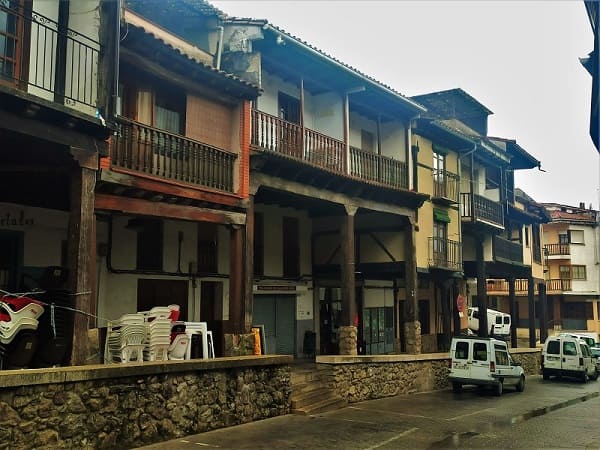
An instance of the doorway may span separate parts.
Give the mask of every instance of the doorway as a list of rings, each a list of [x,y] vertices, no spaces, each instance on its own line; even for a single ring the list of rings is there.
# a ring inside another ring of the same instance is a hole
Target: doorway
[[[295,295],[255,295],[253,309],[253,325],[264,325],[265,335],[266,354],[279,354],[296,355],[296,325],[295,321],[296,299]]]

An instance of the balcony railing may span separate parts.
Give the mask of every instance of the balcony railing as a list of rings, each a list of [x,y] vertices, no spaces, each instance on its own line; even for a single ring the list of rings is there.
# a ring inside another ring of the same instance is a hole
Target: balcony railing
[[[566,243],[559,243],[557,244],[545,244],[544,247],[547,255],[551,256],[562,255],[570,255],[570,245]]]
[[[504,227],[502,205],[498,202],[493,201],[476,194],[466,193],[461,193],[461,218],[470,218],[476,221],[483,221]]]
[[[257,110],[252,110],[251,145],[256,149],[278,153],[328,170],[336,173],[345,174],[367,181],[380,183],[389,186],[400,188],[408,188],[408,172],[407,165],[403,162],[355,148],[350,148],[350,170],[346,172],[346,143],[320,133]]]
[[[509,281],[502,279],[487,279],[487,291],[488,295],[492,295],[495,293],[508,294],[509,290]],[[527,295],[528,291],[528,279],[515,279],[515,295],[522,296]],[[534,285],[534,294],[538,294],[538,286],[536,282]]]
[[[398,188],[408,188],[408,172],[406,163],[387,157],[379,155],[350,146],[350,161],[351,175],[365,180],[379,183]]]
[[[19,1],[0,1],[0,83],[11,85],[16,88],[39,96],[52,101],[72,106],[82,104],[92,108],[96,107],[98,91],[98,62],[100,51],[100,44],[94,40],[73,30],[59,27],[58,23],[36,12],[25,9],[21,6]]]
[[[551,292],[570,291],[572,290],[572,279],[551,279],[546,281],[546,286],[547,292]]]
[[[120,117],[117,124],[118,132],[111,147],[111,165],[158,177],[216,189],[224,191],[233,192],[233,169],[237,155],[190,139],[185,137],[154,128]]]
[[[522,244],[510,241],[506,239],[502,238],[498,236],[494,236],[493,243],[493,255],[495,260],[501,260],[505,262],[523,263],[523,248]]]
[[[429,237],[429,267],[458,271],[462,271],[462,258],[461,254],[462,246],[460,242],[436,237]]]
[[[444,170],[433,169],[432,173],[433,179],[433,198],[445,199],[455,203],[458,203],[458,182],[459,180],[457,175]]]

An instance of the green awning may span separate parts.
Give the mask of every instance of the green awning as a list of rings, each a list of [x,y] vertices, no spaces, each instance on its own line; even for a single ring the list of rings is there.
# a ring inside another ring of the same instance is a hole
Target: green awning
[[[435,221],[442,222],[450,223],[451,221],[448,212],[445,210],[444,210],[436,208],[433,209],[434,219]]]

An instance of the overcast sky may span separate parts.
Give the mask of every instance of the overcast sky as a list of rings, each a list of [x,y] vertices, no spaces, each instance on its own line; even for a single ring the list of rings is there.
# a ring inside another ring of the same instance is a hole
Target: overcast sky
[[[315,0],[249,1],[220,0],[210,2],[229,15],[264,19],[408,96],[458,87],[462,88],[495,113],[489,117],[488,135],[515,139],[527,151],[542,162],[543,173],[537,170],[517,171],[516,184],[539,202],[555,202],[578,206],[580,201],[599,209],[600,158],[589,137],[589,121],[591,78],[578,61],[593,49],[593,36],[583,1],[394,1],[356,0],[319,1]]]

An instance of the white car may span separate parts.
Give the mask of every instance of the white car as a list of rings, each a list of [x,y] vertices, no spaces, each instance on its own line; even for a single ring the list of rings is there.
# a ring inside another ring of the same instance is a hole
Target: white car
[[[451,364],[449,378],[455,393],[460,392],[463,385],[491,386],[498,396],[502,395],[505,385],[513,386],[519,393],[525,389],[525,375],[520,363],[513,361],[508,349],[506,342],[492,338],[485,338],[470,336],[453,337],[450,350]]]

